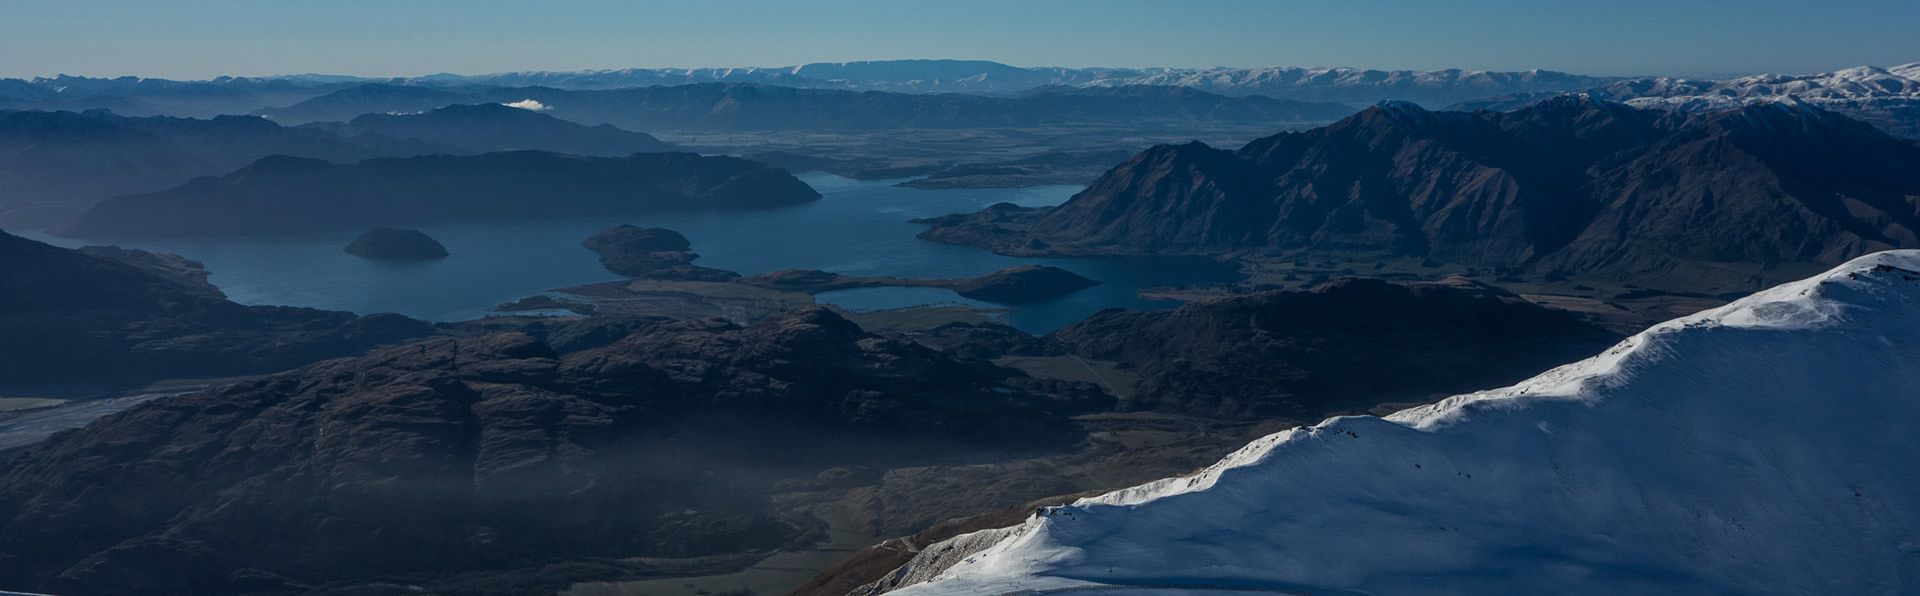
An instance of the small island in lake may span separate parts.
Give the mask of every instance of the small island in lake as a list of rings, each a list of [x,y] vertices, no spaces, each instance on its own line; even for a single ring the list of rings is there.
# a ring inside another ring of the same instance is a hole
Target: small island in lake
[[[442,244],[418,230],[407,229],[373,228],[342,248],[345,253],[368,259],[381,260],[432,260],[446,257],[448,253]]]
[[[598,254],[602,265],[610,271],[628,277],[665,280],[723,282],[739,278],[735,272],[691,265],[698,255],[691,251],[691,243],[685,236],[672,230],[657,228],[643,228],[627,224],[621,224],[601,231],[583,241],[582,245]]]

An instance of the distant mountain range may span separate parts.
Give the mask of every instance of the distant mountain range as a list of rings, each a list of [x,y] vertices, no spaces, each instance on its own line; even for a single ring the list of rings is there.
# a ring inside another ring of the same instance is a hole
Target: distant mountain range
[[[1260,95],[1299,101],[1368,104],[1392,98],[1436,105],[1504,93],[1579,89],[1603,84],[1614,79],[1537,70],[1508,72],[1452,69],[1429,71],[1280,67],[1256,68],[1089,68],[1019,67],[988,61],[962,60],[890,60],[835,63],[815,63],[775,68],[632,69],[571,72],[527,72],[469,76],[442,75],[404,80],[408,83],[552,86],[573,89],[599,89],[712,82],[741,82],[788,86],[925,93],[1009,94],[1046,86],[1096,87],[1151,86],[1182,86],[1231,96]]]
[[[347,120],[367,113],[410,113],[463,103],[523,103],[557,117],[586,124],[610,124],[632,130],[665,131],[823,130],[864,131],[906,128],[975,128],[1104,125],[1148,126],[1157,123],[1309,123],[1330,121],[1353,111],[1343,104],[1297,102],[1257,96],[1231,97],[1186,88],[1134,86],[1084,89],[1058,86],[1041,87],[1006,96],[865,92],[734,83],[704,83],[602,90],[571,90],[548,87],[473,87],[449,88],[371,83],[347,88],[286,107],[263,110],[258,113],[285,124]]]
[[[1920,62],[1888,68],[1865,66],[1808,75],[1761,75],[1721,80],[1700,80],[1665,78],[1625,79],[1578,91],[1595,98],[1621,101],[1637,107],[1697,111],[1725,109],[1751,103],[1773,101],[1789,97],[1870,122],[1895,135],[1920,139]],[[1536,91],[1495,96],[1456,104],[1448,110],[1492,109],[1505,111],[1521,108],[1558,94]]]
[[[451,105],[423,112],[402,114],[368,113],[338,124],[314,124],[309,127],[329,131],[344,137],[376,136],[401,139],[411,139],[450,146],[466,152],[484,152],[514,150],[537,150],[588,156],[619,157],[641,152],[670,152],[680,148],[644,133],[631,131],[605,124],[591,127],[548,116],[538,104],[518,107],[495,103]]]
[[[240,115],[267,107],[289,104],[362,82],[352,78],[296,75],[280,77],[223,77],[206,80],[183,81],[137,77],[98,78],[61,75],[34,79],[0,79],[0,110],[74,110],[107,109],[126,116],[172,116],[205,118],[220,115]]]
[[[1391,98],[1438,105],[1501,94],[1582,89],[1604,84],[1614,79],[1544,71],[1388,71],[1364,69],[1275,67],[1242,69],[1104,68],[1017,67],[985,60],[882,60],[759,68],[644,68],[586,71],[544,71],[470,75],[443,74],[387,78],[309,75],[261,77],[222,77],[198,82],[133,77],[97,78],[66,76],[30,79],[0,79],[0,109],[110,109],[125,115],[207,116],[246,113],[289,105],[354,86],[376,84],[443,89],[487,87],[542,87],[571,90],[602,90],[711,83],[744,83],[803,88],[910,93],[1014,94],[1048,86],[1087,87],[1184,86],[1230,96],[1263,95],[1285,100],[1363,105]]]
[[[100,203],[59,234],[84,238],[239,236],[422,225],[437,222],[645,213],[658,211],[769,207],[815,200],[819,194],[785,170],[738,158],[701,156],[689,153],[639,153],[619,158],[573,156],[537,151],[514,151],[465,156],[442,155],[373,159],[347,164],[284,156],[267,157],[224,176],[200,178],[166,191],[117,197]]]
[[[102,111],[70,112],[0,111],[0,226],[33,227],[62,222],[109,196],[168,188],[196,177],[224,173],[268,155],[284,154],[347,162],[376,156],[455,152],[456,147],[377,136],[349,138],[318,130],[287,128],[254,116],[221,116],[206,120],[164,117],[127,118]]]
[[[1080,84],[1087,86],[1158,85],[1187,87],[1231,95],[1260,95],[1305,101],[1334,102],[1364,105],[1390,100],[1411,102],[1435,107],[1476,97],[1521,92],[1562,91],[1596,86],[1613,79],[1539,70],[1508,72],[1452,69],[1433,71],[1387,71],[1367,69],[1274,67],[1245,69],[1222,68],[1194,70],[1172,69],[1123,77],[1101,77]]]
[[[1160,72],[1156,69],[1021,67],[980,60],[909,59],[806,64],[781,67],[718,68],[636,68],[612,70],[515,72],[483,75],[457,75],[445,74],[396,80],[406,84],[542,86],[570,89],[603,89],[707,83],[752,83],[796,87],[913,93],[1007,94],[1050,85],[1078,85],[1092,80],[1125,78]]]
[[[1383,104],[1318,130],[1274,135],[1229,152],[1195,144],[1151,148],[1114,169],[1063,205],[1035,210],[1002,205],[975,214],[935,219],[923,238],[982,246],[1013,254],[1280,254],[1298,250],[1389,252],[1475,266],[1605,274],[1693,289],[1751,290],[1788,264],[1832,264],[1875,250],[1920,245],[1920,145],[1890,136],[1866,124],[1798,101],[1760,103],[1713,113],[1670,113],[1578,96],[1563,96],[1512,112],[1431,112],[1409,103]]]
[[[1324,594],[1487,593],[1899,593],[1912,591],[1916,561],[1910,529],[1920,523],[1920,478],[1898,471],[1920,456],[1911,432],[1920,414],[1920,252],[1902,251],[1866,256],[1832,271],[1654,327],[1592,358],[1550,370],[1517,385],[1453,397],[1386,416],[1342,416],[1262,437],[1195,474],[1158,480],[1041,510],[1010,527],[977,531],[916,549],[914,558],[880,581],[852,594],[1219,594],[1253,592]]]
[[[269,155],[284,155],[347,163],[369,158],[441,154],[472,154],[499,150],[529,149],[607,157],[677,149],[648,135],[607,126],[588,127],[534,111],[497,105],[458,105],[410,115],[370,115],[343,123],[291,128],[254,116],[220,116],[209,119],[119,116],[105,111],[74,112],[0,111],[0,225],[34,227],[66,222],[103,198],[164,189],[198,177],[225,174]]]
[[[96,78],[67,76],[0,80],[0,109],[109,109],[124,115],[206,116],[278,111],[313,98],[369,84],[419,89],[422,96],[441,96],[402,111],[414,111],[458,103],[475,89],[509,87],[585,91],[715,83],[764,85],[828,90],[1011,95],[1046,87],[1102,88],[1106,87],[1177,86],[1230,96],[1258,95],[1282,100],[1362,106],[1388,100],[1411,101],[1429,107],[1512,109],[1559,93],[1580,91],[1649,108],[1658,102],[1680,107],[1724,108],[1735,102],[1795,95],[1882,125],[1902,136],[1920,136],[1920,116],[1915,115],[1914,83],[1920,63],[1884,68],[1865,66],[1809,75],[1768,74],[1719,80],[1587,76],[1550,71],[1490,71],[1451,69],[1430,71],[1281,67],[1247,68],[1093,68],[1021,67],[978,60],[882,60],[747,68],[645,68],[581,71],[541,71],[470,75],[443,74],[384,78],[313,75],[219,78],[201,81],[177,81],[136,77]],[[346,106],[323,114],[286,115],[289,122],[344,121],[363,114],[390,111],[386,102],[357,111]]]

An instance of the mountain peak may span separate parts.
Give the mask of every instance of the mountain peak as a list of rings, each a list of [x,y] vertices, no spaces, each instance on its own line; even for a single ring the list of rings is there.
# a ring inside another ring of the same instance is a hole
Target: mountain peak
[[[1379,133],[1392,130],[1431,132],[1445,119],[1468,116],[1468,114],[1452,112],[1436,112],[1410,101],[1391,100],[1379,102],[1346,118],[1329,125],[1327,130],[1364,130]]]
[[[1371,112],[1385,117],[1395,122],[1409,125],[1428,122],[1432,120],[1436,112],[1414,102],[1401,100],[1390,100],[1377,103],[1363,112]]]
[[[1592,93],[1586,92],[1558,94],[1533,105],[1529,109],[1552,110],[1576,110],[1599,109],[1609,110],[1622,109],[1632,109],[1625,104],[1601,98]]]
[[[1372,107],[1372,109],[1391,114],[1425,114],[1431,112],[1415,102],[1403,100],[1385,100],[1375,103]]]

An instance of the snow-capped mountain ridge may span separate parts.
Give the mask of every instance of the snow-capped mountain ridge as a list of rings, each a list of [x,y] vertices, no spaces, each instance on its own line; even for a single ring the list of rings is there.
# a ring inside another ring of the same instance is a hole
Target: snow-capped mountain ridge
[[[1873,123],[1891,133],[1909,138],[1920,137],[1920,62],[1891,67],[1861,66],[1814,74],[1765,74],[1719,80],[1651,77],[1621,80],[1579,91],[1603,99],[1625,102],[1636,107],[1688,111],[1722,110],[1755,103],[1778,102],[1789,98]],[[1549,92],[1531,92],[1487,97],[1450,106],[1454,110],[1491,109],[1503,111],[1517,109],[1554,95]]]
[[[935,546],[877,588],[905,586],[906,595],[1106,588],[1245,588],[1380,592],[1904,592],[1920,588],[1920,480],[1900,471],[1920,454],[1910,434],[1920,414],[1920,251],[1890,251],[1862,257],[1814,278],[1776,287],[1725,306],[1658,325],[1595,357],[1558,368],[1511,387],[1458,396],[1384,417],[1342,417],[1262,438],[1193,476],[1165,479],[1047,510],[1012,528],[969,535]]]
[[[1645,86],[1644,97],[1632,98],[1630,102],[1649,103],[1663,101],[1721,101],[1733,103],[1791,96],[1810,101],[1856,100],[1894,97],[1920,98],[1920,63],[1889,68],[1863,66],[1810,75],[1765,74],[1718,81],[1698,81],[1683,79],[1652,79],[1634,82]]]
[[[1341,101],[1364,104],[1390,99],[1407,100],[1433,106],[1474,97],[1517,92],[1523,89],[1534,91],[1567,91],[1604,84],[1615,79],[1541,70],[1499,71],[1448,69],[1429,71],[1389,71],[1340,67],[1320,68],[1269,67],[1261,68],[1172,69],[1159,73],[1100,78],[1083,83],[1088,86],[1155,85],[1193,87],[1229,95],[1257,94],[1278,97],[1313,97],[1315,101]]]

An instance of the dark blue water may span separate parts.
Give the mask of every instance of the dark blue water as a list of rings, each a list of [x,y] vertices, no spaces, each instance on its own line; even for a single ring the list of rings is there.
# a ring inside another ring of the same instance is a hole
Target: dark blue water
[[[446,321],[485,316],[488,308],[544,290],[620,278],[600,267],[594,254],[580,246],[580,240],[605,227],[622,222],[677,230],[690,237],[702,265],[752,274],[792,268],[818,269],[849,274],[912,277],[971,277],[1021,263],[1048,263],[1106,283],[1049,302],[1019,306],[1005,315],[1009,324],[1035,333],[1052,330],[1103,308],[1165,308],[1173,303],[1140,300],[1136,292],[1144,287],[1214,283],[1234,279],[1232,268],[1208,262],[1166,259],[1023,259],[1001,256],[973,248],[924,242],[914,237],[923,227],[906,222],[914,218],[973,211],[1001,201],[1030,206],[1057,205],[1079,189],[1075,186],[998,189],[919,190],[894,187],[895,181],[859,181],[818,173],[801,176],[824,196],[808,204],[769,210],[658,214],[639,216],[434,225],[420,228],[446,246],[451,256],[430,262],[380,262],[356,258],[340,251],[358,232],[275,238],[168,240],[60,239],[29,233],[31,237],[59,245],[112,244],[180,254],[204,262],[212,273],[211,281],[239,303],[303,306],[365,313],[395,312],[418,318]],[[976,304],[946,290],[922,288],[876,288],[821,294],[818,300],[857,310],[941,303]]]

